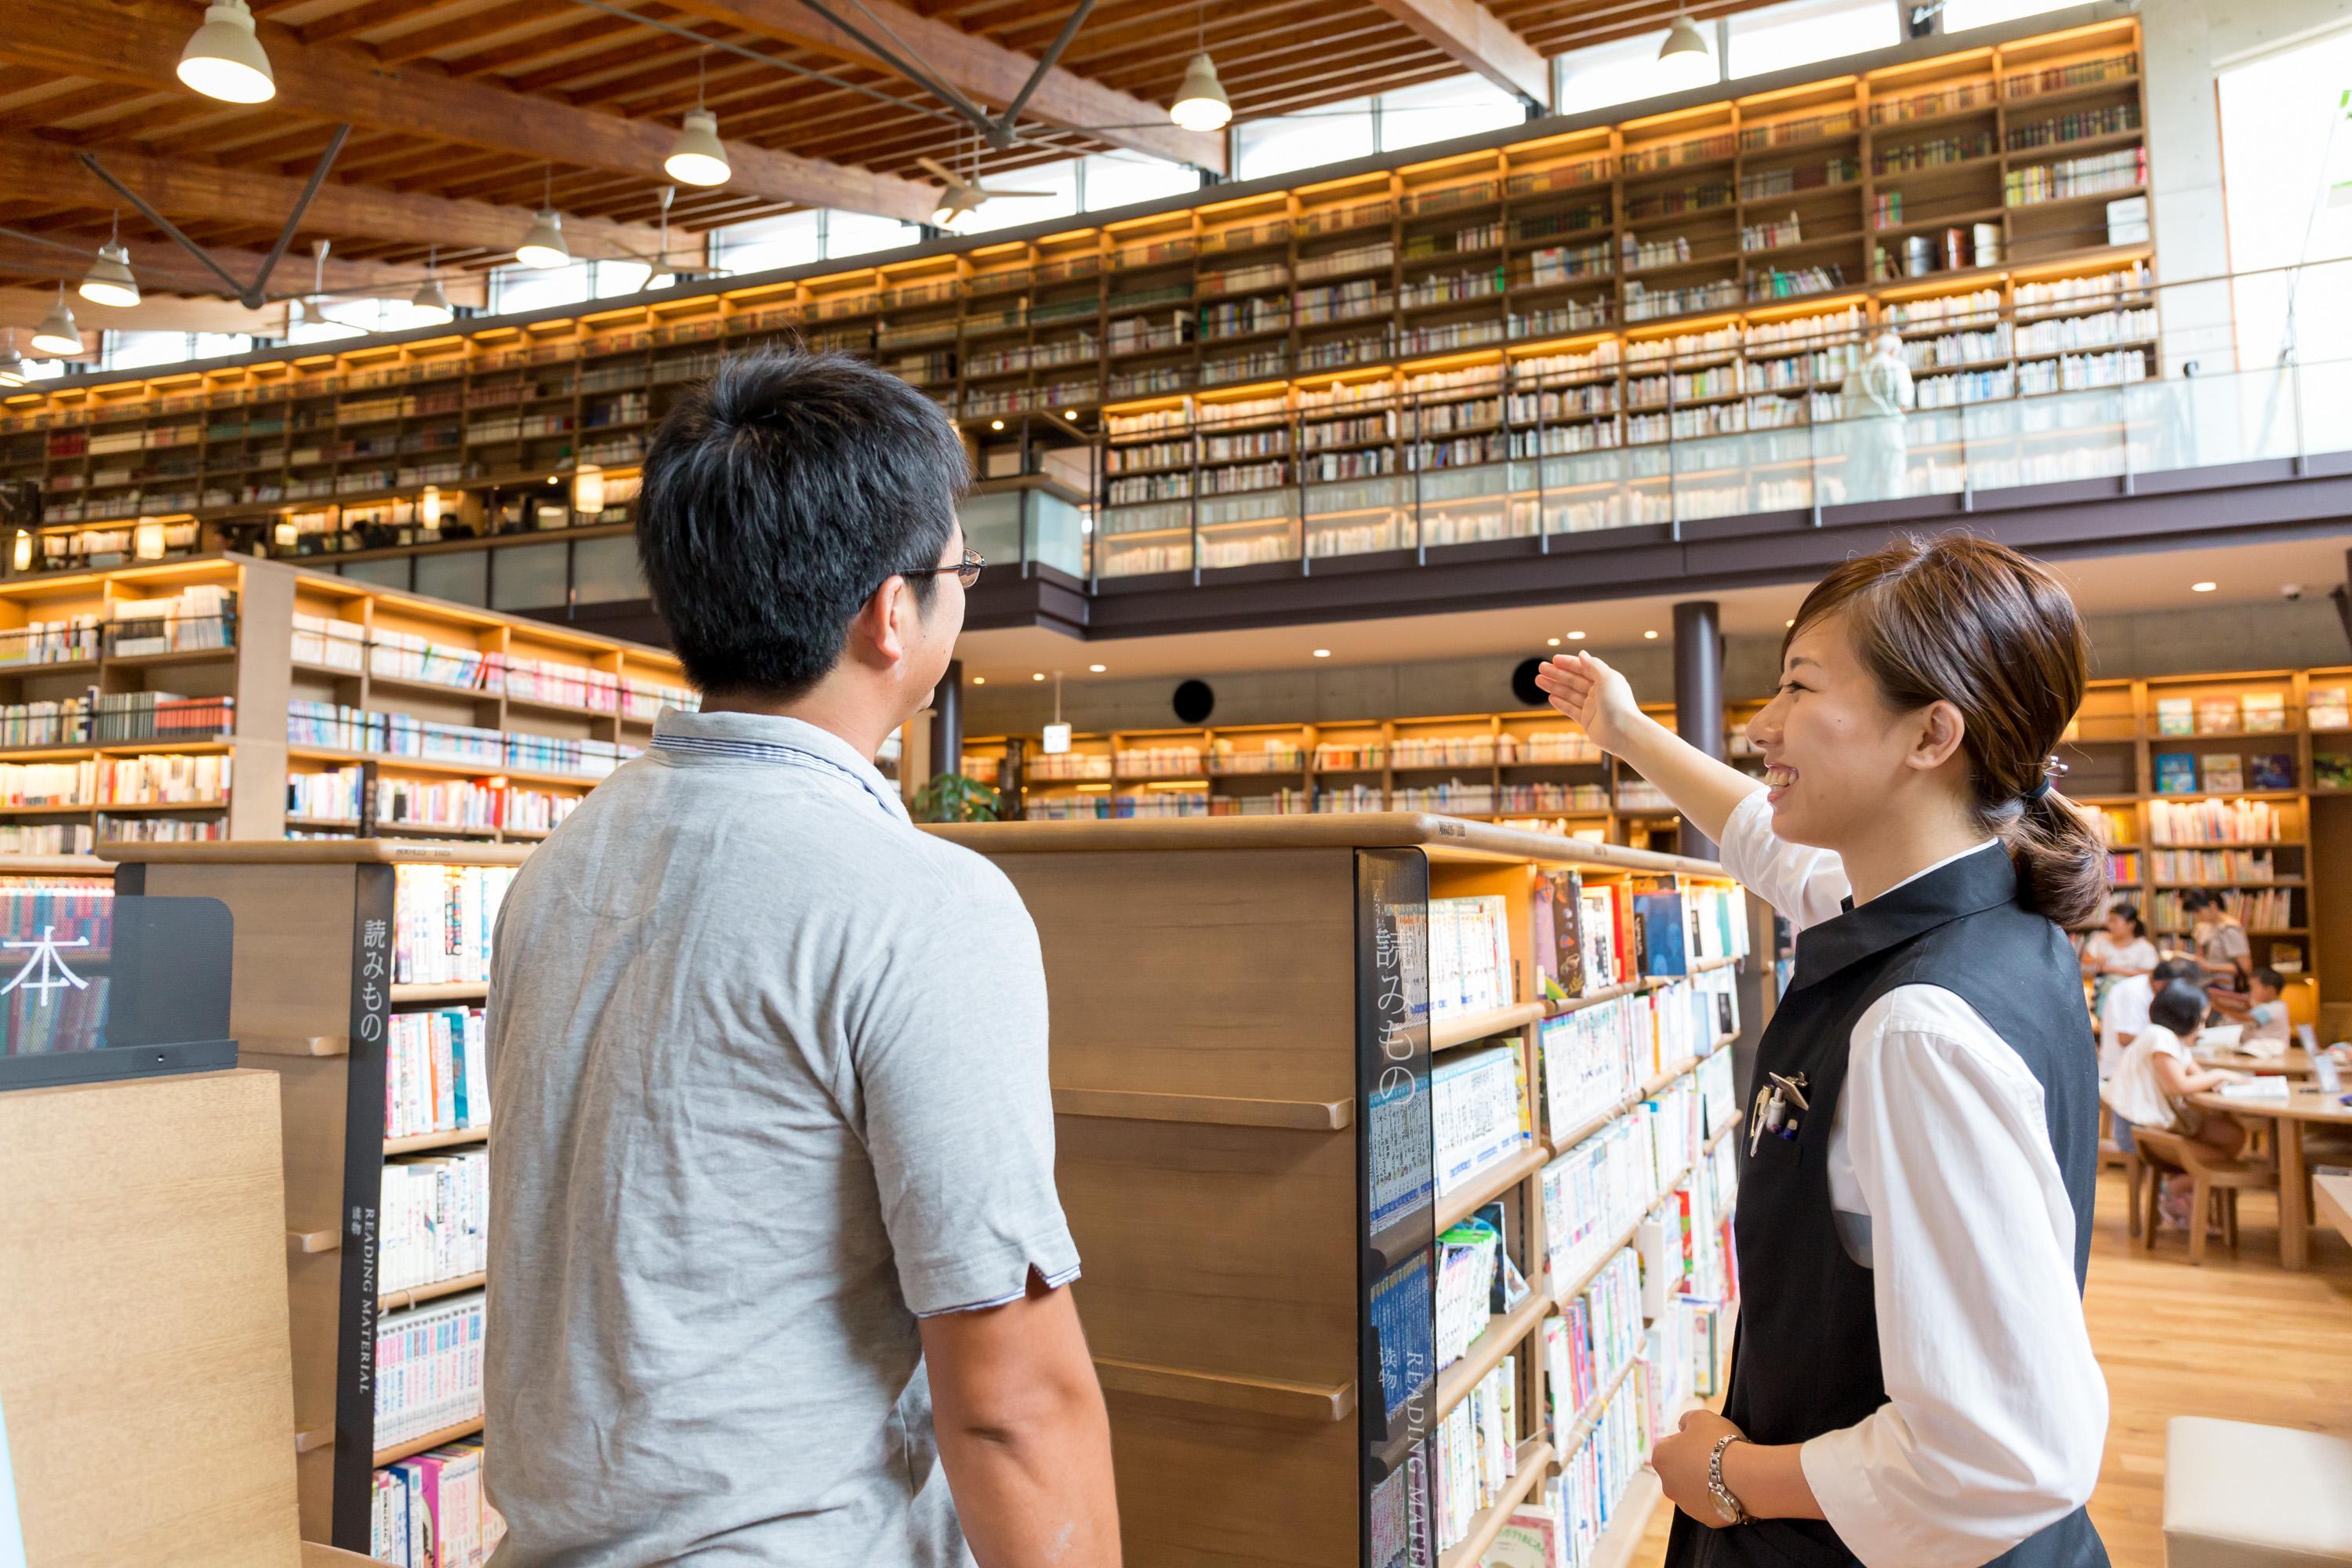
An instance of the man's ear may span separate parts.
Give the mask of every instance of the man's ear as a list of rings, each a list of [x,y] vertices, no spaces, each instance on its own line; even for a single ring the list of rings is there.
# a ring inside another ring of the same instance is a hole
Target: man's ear
[[[868,665],[887,668],[906,657],[908,637],[913,619],[919,612],[907,579],[894,575],[885,580],[863,605],[848,628],[848,652]]]

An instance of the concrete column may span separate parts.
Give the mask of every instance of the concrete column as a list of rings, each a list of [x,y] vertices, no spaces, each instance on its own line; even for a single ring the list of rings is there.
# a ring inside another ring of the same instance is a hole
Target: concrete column
[[[961,669],[961,660],[951,660],[933,696],[929,739],[931,773],[960,773],[964,724]]]
[[[1676,728],[1680,737],[1707,755],[1721,760],[1726,754],[1722,642],[1718,605],[1712,601],[1688,601],[1674,605],[1674,658]],[[1704,858],[1714,858],[1717,847],[1685,817],[1681,827],[1681,853]]]

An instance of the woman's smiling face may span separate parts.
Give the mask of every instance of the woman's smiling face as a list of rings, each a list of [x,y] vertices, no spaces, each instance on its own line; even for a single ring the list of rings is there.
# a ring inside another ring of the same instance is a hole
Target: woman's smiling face
[[[1906,764],[1920,728],[1917,716],[1894,713],[1852,644],[1843,614],[1823,616],[1801,627],[1790,640],[1775,695],[1748,725],[1748,737],[1764,760],[1774,832],[1784,840],[1837,849],[1856,826],[1886,811],[1894,793],[1915,777]]]

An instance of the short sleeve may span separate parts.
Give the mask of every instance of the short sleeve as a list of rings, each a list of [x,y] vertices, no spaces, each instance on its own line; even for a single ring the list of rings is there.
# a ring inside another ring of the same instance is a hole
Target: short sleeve
[[[2167,1027],[2151,1026],[2139,1037],[2147,1041],[2152,1055],[2169,1057],[2186,1062],[2191,1059],[2189,1048],[2177,1033]]]
[[[1783,915],[1800,931],[1837,917],[1851,889],[1839,855],[1832,851],[1795,845],[1779,838],[1771,830],[1768,792],[1758,789],[1740,801],[1728,817],[1719,852],[1725,870]]]
[[[1076,1279],[1080,1264],[1054,1185],[1055,1136],[1047,1065],[1048,1023],[1045,977],[1034,925],[1009,882],[985,864],[970,869],[952,896],[935,900],[928,917],[901,931],[868,973],[850,1047],[856,1100],[903,1297],[917,1317],[1008,1304],[1024,1295],[1033,1270],[1053,1288]]]

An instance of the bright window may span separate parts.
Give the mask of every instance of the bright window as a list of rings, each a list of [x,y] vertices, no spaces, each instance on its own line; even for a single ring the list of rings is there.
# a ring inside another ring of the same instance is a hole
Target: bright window
[[[1199,190],[1201,178],[1194,169],[1140,153],[1124,152],[1087,156],[1083,161],[1081,199],[1086,210],[1097,210],[1140,203]]]
[[[2043,14],[2064,6],[2068,0],[1948,0],[1941,17],[1944,32],[1950,34]]]
[[[108,331],[103,333],[100,354],[100,367],[109,370],[138,368],[182,363],[189,358],[189,334],[184,331]]]
[[[214,333],[194,333],[193,337],[191,358],[207,359],[237,355],[252,352],[255,346],[254,337],[245,334]]]
[[[824,255],[829,259],[917,244],[921,235],[917,226],[877,215],[830,210],[826,214]]]
[[[1894,46],[1902,41],[1902,0],[1795,0],[1787,4],[1736,14],[1728,19],[1729,77],[1740,78],[1789,69]]]
[[[1376,151],[1370,98],[1362,98],[1290,115],[1239,122],[1235,128],[1235,177],[1243,181],[1368,156]]]
[[[504,314],[531,310],[593,299],[590,262],[576,260],[562,267],[541,269],[519,265],[498,268],[491,275],[489,297],[492,313]],[[350,312],[336,311],[344,320],[356,320]]]
[[[2217,76],[2231,268],[2241,274],[2317,262],[2336,264],[2243,279],[2235,285],[2239,363],[2250,367],[2272,364],[2290,346],[2304,363],[2352,356],[2352,127],[2338,101],[2352,76],[2352,32],[2345,32],[2221,71]]]
[[[991,196],[977,208],[962,232],[976,233],[1009,227],[1072,215],[1078,211],[1078,159],[1071,159],[986,175],[980,182],[985,187],[1046,193],[1038,196]]]
[[[1525,122],[1527,113],[1522,100],[1475,74],[1465,74],[1381,94],[1379,102],[1378,135],[1381,152],[1392,151]]]
[[[635,292],[646,286],[653,269],[648,263],[622,259],[601,259],[592,263],[594,298],[604,298]]]
[[[815,262],[823,257],[822,211],[809,209],[715,229],[709,235],[711,263],[731,273],[757,272]]]
[[[1586,112],[1647,99],[1664,90],[1656,71],[1658,51],[1666,37],[1664,31],[1598,45],[1559,57],[1555,63],[1559,77],[1555,93],[1559,112],[1568,114]]]

